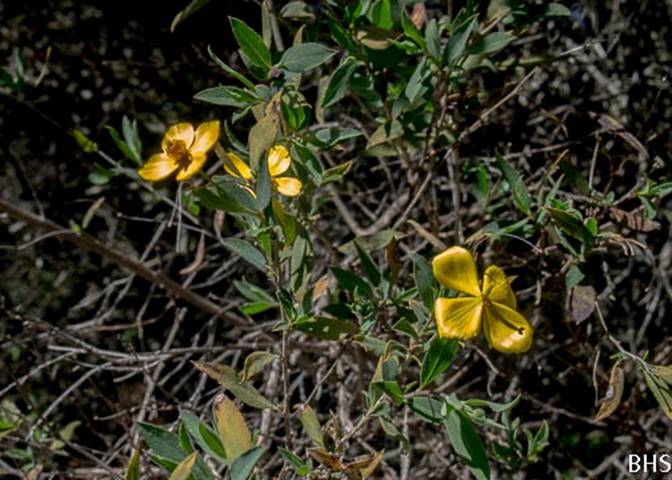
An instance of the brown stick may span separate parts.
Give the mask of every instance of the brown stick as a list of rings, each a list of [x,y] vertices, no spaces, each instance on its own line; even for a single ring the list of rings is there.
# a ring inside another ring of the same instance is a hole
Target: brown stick
[[[90,251],[102,256],[115,263],[130,270],[135,274],[144,279],[155,284],[164,289],[171,295],[181,299],[206,312],[236,324],[243,325],[242,321],[234,317],[225,315],[222,308],[199,294],[184,288],[178,283],[161,273],[152,270],[138,260],[131,258],[88,235],[71,231],[58,224],[15,205],[0,198],[0,210],[5,212],[15,219],[21,220],[35,227],[56,235],[84,250]]]

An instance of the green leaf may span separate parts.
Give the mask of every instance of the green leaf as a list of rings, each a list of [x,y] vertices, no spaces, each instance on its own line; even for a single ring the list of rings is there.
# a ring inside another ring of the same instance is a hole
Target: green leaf
[[[80,148],[86,153],[94,153],[98,151],[98,146],[95,142],[88,138],[85,134],[78,130],[71,131],[71,135],[75,140]]]
[[[346,96],[348,92],[349,83],[350,79],[357,68],[363,64],[361,62],[352,57],[347,57],[334,71],[330,77],[322,101],[322,108],[328,108]]]
[[[638,365],[644,376],[647,385],[667,417],[672,420],[672,390],[670,389],[670,385],[648,365]]]
[[[481,439],[466,416],[462,412],[451,407],[444,421],[448,436],[455,452],[469,468],[477,480],[488,480],[490,476],[489,466],[486,451]]]
[[[479,399],[469,399],[464,401],[463,403],[472,407],[480,408],[481,407],[486,407],[496,413],[501,413],[510,410],[516,406],[519,402],[521,397],[519,395],[509,402],[505,403],[500,403]]]
[[[280,68],[293,73],[302,73],[317,67],[331,58],[337,52],[319,43],[308,42],[295,46],[291,47],[284,52],[279,63]]]
[[[325,448],[324,436],[321,430],[320,424],[316,413],[313,408],[308,405],[303,405],[299,407],[299,418],[304,430],[316,447]]]
[[[569,211],[551,207],[545,207],[556,226],[557,225],[560,230],[574,238],[586,244],[592,243],[594,236],[588,228],[584,224],[578,215]]]
[[[386,381],[373,383],[374,386],[380,389],[386,393],[390,396],[397,406],[402,405],[404,401],[403,391],[396,380],[388,380]]]
[[[211,1],[209,0],[192,0],[189,4],[176,15],[171,23],[170,29],[171,33],[174,31],[178,24],[195,13],[206,5]]]
[[[433,340],[425,356],[422,364],[421,375],[420,389],[422,389],[431,383],[451,365],[458,348],[458,339],[447,339],[439,337]]]
[[[265,161],[261,161],[259,164],[257,181],[255,186],[256,190],[256,199],[259,211],[263,211],[268,206],[271,200],[271,179],[269,169],[269,162]]]
[[[277,116],[270,114],[265,116],[254,125],[250,130],[248,136],[248,146],[250,165],[254,170],[258,170],[262,156],[273,146],[277,133]]]
[[[248,384],[240,382],[238,375],[234,369],[225,365],[213,364],[194,362],[195,367],[216,381],[221,385],[228,390],[240,401],[256,409],[276,408],[273,404],[259,393],[255,388]]]
[[[186,453],[190,453],[194,451],[193,444],[189,435],[183,422],[178,423],[178,439],[181,447]]]
[[[128,464],[124,480],[141,480],[140,459],[140,448],[135,449]]]
[[[261,372],[269,365],[277,359],[279,355],[264,351],[256,351],[250,353],[245,359],[241,379],[243,382],[247,381],[256,374]]]
[[[298,21],[309,22],[314,20],[315,16],[308,5],[303,1],[291,1],[283,6],[279,14],[284,18],[288,18],[293,19]]]
[[[281,202],[274,199],[272,202],[272,208],[273,216],[280,226],[283,233],[284,241],[284,245],[291,245],[296,238],[298,227],[296,218],[286,212]]]
[[[231,178],[230,176],[214,176],[211,180],[219,196],[224,196],[234,202],[237,207],[237,211],[253,213],[257,211],[257,202],[248,189],[244,188],[244,186],[239,180]]]
[[[348,161],[344,163],[336,166],[323,171],[320,176],[320,180],[319,182],[320,186],[330,183],[335,182],[341,181],[348,172],[352,166],[352,161]]]
[[[431,312],[434,307],[434,288],[436,284],[433,273],[432,267],[428,261],[423,257],[416,254],[414,257],[414,273],[416,285],[418,292],[423,303]]]
[[[135,162],[139,165],[141,164],[141,160],[136,160],[134,153],[124,140],[122,140],[117,130],[113,127],[109,125],[104,126],[114,141],[116,147],[129,159]]]
[[[138,164],[142,164],[142,148],[136,120],[130,120],[125,114],[122,120],[122,132],[125,144],[128,146],[131,154],[131,159]]]
[[[222,210],[233,213],[254,213],[256,210],[256,201],[247,190],[242,187],[238,182],[234,181],[229,177],[215,176],[213,179],[212,184],[204,188],[195,189],[194,193],[202,205],[209,209]]]
[[[484,37],[477,43],[468,49],[468,53],[476,55],[487,55],[495,53],[503,49],[516,38],[507,32],[494,32]]]
[[[233,282],[235,287],[239,293],[249,300],[255,302],[266,302],[275,305],[275,298],[270,294],[261,288],[246,281],[243,279],[241,280],[236,280]]]
[[[329,128],[324,128],[316,131],[313,138],[314,143],[324,150],[328,149],[343,141],[363,135],[363,133],[356,129],[331,127]]]
[[[567,17],[571,16],[571,10],[565,6],[559,3],[551,2],[546,6],[542,15],[545,17],[558,16],[567,16]]]
[[[179,444],[179,440],[177,435],[158,426],[148,423],[139,423],[138,428],[143,438],[152,451],[160,456],[178,463],[183,460],[186,454]]]
[[[209,45],[207,49],[209,55],[214,62],[228,74],[239,81],[244,85],[250,90],[255,90],[255,85],[243,75],[239,73],[214,54]]]
[[[180,418],[182,422],[192,438],[204,451],[214,458],[220,461],[226,461],[226,454],[223,446],[217,435],[209,426],[202,422],[197,417],[187,410],[180,410]]]
[[[511,166],[501,155],[497,155],[496,164],[497,168],[501,171],[512,193],[514,203],[520,211],[529,216],[531,215],[531,203],[529,193],[527,188],[520,173]]]
[[[246,59],[253,65],[261,69],[265,74],[272,65],[270,49],[264,44],[263,37],[253,30],[242,21],[234,17],[229,17],[233,33]]]
[[[251,449],[237,458],[231,466],[230,472],[231,480],[247,480],[250,476],[256,464],[260,458],[265,452],[267,448],[258,446]]]
[[[354,293],[356,291],[365,296],[372,297],[373,293],[370,285],[360,276],[353,272],[341,269],[333,266],[331,269],[339,284],[346,289]]]
[[[269,48],[271,47],[272,39],[272,23],[273,21],[271,13],[269,9],[268,1],[263,0],[261,3],[262,32],[262,37],[265,45]]]
[[[244,240],[232,237],[230,237],[222,240],[223,245],[234,253],[238,255],[245,260],[262,271],[264,271],[267,263],[264,254],[253,246],[248,242]]]
[[[565,277],[565,283],[567,290],[570,290],[576,286],[580,284],[581,281],[585,278],[585,274],[582,271],[579,266],[573,265],[568,271]]]
[[[307,475],[311,472],[312,468],[310,463],[307,464],[302,461],[300,457],[288,450],[280,447],[280,452],[284,459],[291,465],[294,470],[296,474],[302,477]]]
[[[371,7],[369,11],[368,17],[373,24],[384,30],[390,30],[394,24],[390,0],[376,0],[374,4]]]
[[[215,105],[235,107],[247,107],[259,103],[260,99],[255,95],[244,89],[232,86],[219,86],[203,90],[194,95],[194,99]]]
[[[422,35],[418,29],[405,12],[403,12],[401,16],[401,20],[402,26],[403,31],[406,36],[413,41],[420,47],[424,47],[425,43],[424,39]]]
[[[175,434],[158,426],[148,423],[140,423],[137,426],[143,438],[154,454],[171,462],[175,465],[183,461],[188,454],[180,446],[178,436]],[[208,480],[212,479],[212,474],[203,460],[199,457],[196,462],[196,465],[193,474],[196,480]]]
[[[425,30],[425,41],[427,53],[433,58],[438,58],[440,54],[440,41],[437,20],[433,18],[428,23]]]
[[[412,104],[421,94],[427,90],[423,84],[429,73],[429,68],[428,70],[426,60],[424,57],[417,66],[410,78],[405,89],[405,95]]]
[[[463,55],[465,51],[467,43],[472,32],[477,23],[476,19],[473,19],[453,34],[453,35],[449,40],[444,51],[444,57],[448,63],[453,63]]]
[[[387,247],[394,238],[395,231],[391,229],[379,230],[374,234],[364,237],[358,237],[354,240],[352,240],[338,247],[339,252],[343,253],[344,255],[353,256],[357,254],[356,252],[355,241],[363,248],[367,251],[372,252]]]
[[[368,140],[366,148],[369,149],[379,145],[391,142],[401,137],[404,129],[400,121],[394,120],[390,123],[388,122],[380,125],[371,135]]]
[[[347,321],[333,318],[319,317],[308,317],[295,324],[296,328],[305,333],[326,340],[339,340],[341,336],[354,334],[359,332],[359,326],[354,323]]]
[[[361,247],[357,241],[355,241],[355,244],[361,264],[363,270],[369,280],[374,286],[379,286],[381,279],[381,275],[372,259],[366,251]]]

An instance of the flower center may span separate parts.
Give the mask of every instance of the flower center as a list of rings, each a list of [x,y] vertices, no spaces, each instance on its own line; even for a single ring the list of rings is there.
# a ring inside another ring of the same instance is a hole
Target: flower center
[[[186,170],[189,166],[192,160],[192,157],[183,140],[174,140],[169,143],[166,149],[166,153],[174,162],[178,164],[178,170]]]

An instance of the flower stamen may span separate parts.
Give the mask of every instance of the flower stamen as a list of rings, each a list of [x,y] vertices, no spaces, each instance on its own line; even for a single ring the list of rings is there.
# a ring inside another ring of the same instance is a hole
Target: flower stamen
[[[183,140],[173,140],[175,141],[170,141],[166,149],[166,153],[178,166],[178,170],[186,170],[192,162],[192,156],[185,144]]]

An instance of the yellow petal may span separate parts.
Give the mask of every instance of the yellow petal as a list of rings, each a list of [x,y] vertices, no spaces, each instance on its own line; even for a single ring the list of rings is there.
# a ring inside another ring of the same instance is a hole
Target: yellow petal
[[[199,172],[203,166],[208,155],[204,154],[195,154],[191,156],[191,161],[186,169],[180,170],[176,176],[176,181],[184,181],[189,179]]]
[[[502,353],[521,353],[526,351],[531,347],[533,336],[533,329],[522,315],[516,311],[502,304],[491,302],[484,306],[483,328],[486,338],[492,347]]]
[[[253,177],[251,168],[242,160],[239,156],[232,152],[229,152],[226,154],[227,158],[224,163],[224,168],[227,173],[232,176],[249,180]]]
[[[483,276],[483,284],[482,291],[491,301],[505,305],[514,310],[517,308],[516,296],[511,287],[508,279],[504,272],[497,266],[489,266],[486,270]]]
[[[151,156],[149,160],[138,170],[139,176],[145,180],[155,182],[163,180],[172,174],[179,166],[164,153],[159,153]]]
[[[216,120],[213,121],[201,123],[195,131],[193,143],[189,150],[192,155],[197,154],[206,153],[215,145],[220,133],[220,122]]]
[[[457,245],[446,250],[434,258],[432,264],[434,275],[438,282],[447,288],[474,296],[480,296],[476,267],[471,253],[467,250]]]
[[[295,178],[291,177],[277,177],[273,179],[276,190],[283,195],[292,197],[298,195],[302,189],[302,185],[301,181]]]
[[[291,163],[291,157],[287,148],[282,145],[276,145],[271,148],[268,155],[268,165],[270,176],[273,177],[280,175],[286,171],[287,171]]]
[[[161,146],[165,153],[172,142],[182,141],[186,149],[190,148],[193,142],[194,136],[194,130],[191,124],[184,122],[173,125],[169,128],[164,135]]]
[[[479,332],[481,325],[481,315],[483,304],[481,298],[438,298],[435,303],[435,318],[437,325],[439,336],[446,338],[453,338],[468,339],[476,336]]]

